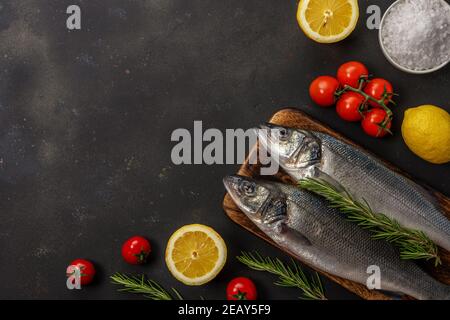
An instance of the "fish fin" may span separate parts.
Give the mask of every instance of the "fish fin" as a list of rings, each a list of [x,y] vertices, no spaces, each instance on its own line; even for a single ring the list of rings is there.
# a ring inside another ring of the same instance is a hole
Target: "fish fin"
[[[281,227],[280,234],[285,242],[291,244],[295,243],[296,244],[303,246],[312,246],[312,244],[310,240],[305,236],[298,232],[298,231],[291,228],[286,224],[282,222]]]
[[[318,168],[316,166],[314,169],[314,178],[320,180],[322,180],[330,184],[339,192],[344,192],[345,190],[343,186],[336,180],[332,177]]]

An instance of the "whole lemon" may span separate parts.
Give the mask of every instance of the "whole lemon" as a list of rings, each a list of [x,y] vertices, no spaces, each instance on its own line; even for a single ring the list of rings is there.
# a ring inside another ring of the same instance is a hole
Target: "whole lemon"
[[[406,109],[401,129],[404,141],[411,151],[423,159],[435,164],[442,164],[450,161],[450,114],[443,109],[432,105],[423,105],[418,107]]]

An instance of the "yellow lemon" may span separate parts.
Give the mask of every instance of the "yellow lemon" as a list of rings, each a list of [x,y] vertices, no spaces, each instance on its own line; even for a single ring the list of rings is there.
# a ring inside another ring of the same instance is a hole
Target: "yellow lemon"
[[[410,150],[423,159],[435,164],[442,164],[450,161],[450,114],[443,109],[432,105],[423,105],[418,107],[406,109],[401,129],[403,138]]]
[[[217,276],[225,264],[227,255],[227,248],[221,236],[214,230],[207,226],[199,224],[191,224],[182,227],[173,233],[168,242],[166,247],[165,258],[168,269],[176,279],[187,285],[201,285],[207,283]]]
[[[340,41],[349,36],[355,28],[359,17],[359,9],[357,0],[300,0],[297,12],[297,20],[300,27],[309,38],[320,43],[332,43]]]

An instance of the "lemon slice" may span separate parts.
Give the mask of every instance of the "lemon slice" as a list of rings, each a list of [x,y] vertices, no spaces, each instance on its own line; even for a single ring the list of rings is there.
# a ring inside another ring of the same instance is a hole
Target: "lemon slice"
[[[349,36],[356,26],[359,16],[358,0],[301,0],[298,5],[297,18],[300,27],[309,38],[320,43],[332,43],[340,41]]]
[[[172,234],[167,244],[165,256],[166,263],[169,270],[176,279],[187,285],[201,285],[207,283],[217,276],[225,264],[227,255],[227,248],[221,236],[214,230],[207,226],[199,224],[192,224],[183,226]]]

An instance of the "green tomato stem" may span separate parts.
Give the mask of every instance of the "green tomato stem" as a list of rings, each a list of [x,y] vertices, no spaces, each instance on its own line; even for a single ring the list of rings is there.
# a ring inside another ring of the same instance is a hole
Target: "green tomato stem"
[[[339,95],[343,93],[344,92],[351,91],[360,94],[364,97],[366,102],[370,100],[370,101],[374,102],[380,106],[385,110],[387,114],[389,119],[391,119],[393,115],[392,111],[384,104],[385,97],[382,97],[382,99],[378,100],[367,94],[362,90],[358,88],[354,88],[347,85],[345,85],[343,89],[339,94]]]

